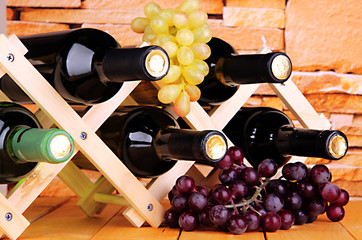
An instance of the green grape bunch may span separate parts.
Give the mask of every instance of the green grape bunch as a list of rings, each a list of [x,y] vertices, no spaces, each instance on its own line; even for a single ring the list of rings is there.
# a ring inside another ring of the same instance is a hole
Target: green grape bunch
[[[168,104],[173,103],[174,111],[178,116],[183,117],[187,115],[190,111],[190,103],[198,100],[201,94],[200,89],[196,86],[201,83],[209,72],[209,68],[205,61],[211,54],[211,50],[207,44],[212,38],[212,34],[207,22],[208,17],[207,13],[199,9],[199,0],[186,0],[174,10],[169,8],[163,9],[155,3],[151,2],[145,5],[144,10],[145,17],[138,17],[132,20],[131,27],[134,32],[143,34],[142,40],[152,45],[156,45],[165,49],[169,56],[171,61],[170,69],[167,75],[161,80],[164,84],[160,89],[158,93],[158,98],[161,103]]]

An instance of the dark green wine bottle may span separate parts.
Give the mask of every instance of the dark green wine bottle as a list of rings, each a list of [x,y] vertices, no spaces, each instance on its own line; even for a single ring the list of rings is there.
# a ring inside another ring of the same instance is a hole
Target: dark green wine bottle
[[[68,160],[74,152],[74,142],[71,136],[65,131],[58,129],[41,129],[41,125],[34,115],[30,111],[23,107],[14,103],[10,103],[0,102],[0,183],[7,183],[16,182],[27,176],[36,166],[39,162],[54,163],[60,163]]]

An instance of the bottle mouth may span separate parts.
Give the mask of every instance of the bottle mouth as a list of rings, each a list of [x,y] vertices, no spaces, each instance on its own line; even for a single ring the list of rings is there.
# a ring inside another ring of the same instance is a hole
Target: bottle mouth
[[[225,156],[227,149],[227,144],[225,140],[222,136],[218,135],[212,135],[207,139],[206,143],[205,148],[206,155],[211,159],[216,160],[220,160]]]
[[[279,80],[285,80],[290,76],[292,69],[292,65],[290,59],[285,55],[284,55],[280,54],[282,55],[277,55],[273,60],[271,65],[271,69],[273,76]]]
[[[148,54],[146,58],[145,65],[147,72],[152,76],[156,78],[160,78],[165,76],[167,73],[169,69],[170,65],[168,56],[165,52],[158,49],[152,49]]]
[[[345,154],[347,150],[348,146],[347,142],[345,137],[344,137],[339,134],[336,134],[331,137],[329,142],[328,144],[328,148],[329,152],[333,157],[337,159],[342,158]]]
[[[68,137],[65,135],[61,134],[53,137],[50,141],[49,145],[51,154],[57,159],[61,159],[64,158],[70,154],[72,150],[72,144]]]

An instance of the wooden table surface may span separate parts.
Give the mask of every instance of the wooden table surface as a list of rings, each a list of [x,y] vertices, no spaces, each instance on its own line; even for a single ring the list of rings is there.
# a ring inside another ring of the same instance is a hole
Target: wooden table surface
[[[199,228],[191,232],[184,231],[162,227],[158,228],[146,227],[138,228],[132,227],[122,214],[123,207],[112,205],[108,205],[102,213],[91,218],[85,216],[85,215],[76,204],[78,198],[38,198],[23,215],[32,223],[18,239],[35,240],[45,239],[48,240],[105,240],[136,239],[156,239],[179,240],[194,239],[211,240],[226,239],[230,240],[235,239],[261,240],[265,239],[270,240],[312,240],[316,239],[339,240],[350,240],[362,239],[362,201],[350,201],[345,208],[346,212],[345,218],[339,222],[330,222],[325,215],[320,215],[316,222],[299,226],[294,226],[288,230],[280,230],[274,233],[252,232],[247,232],[241,235],[233,235],[229,233],[222,232],[216,228]]]

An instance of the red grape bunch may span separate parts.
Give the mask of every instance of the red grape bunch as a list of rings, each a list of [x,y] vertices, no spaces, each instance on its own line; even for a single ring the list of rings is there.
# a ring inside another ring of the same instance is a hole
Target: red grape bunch
[[[270,179],[276,174],[278,167],[275,161],[269,158],[262,161],[256,169],[246,166],[243,162],[244,155],[241,149],[237,147],[230,147],[224,159],[217,163],[216,167],[220,169],[219,177],[220,183],[216,184],[209,189],[202,185],[197,185],[190,176],[182,176],[178,178],[168,196],[172,207],[166,211],[164,217],[164,224],[172,228],[180,228],[187,231],[192,231],[201,225],[206,226],[218,226],[221,230],[236,234],[241,234],[247,231],[256,231],[261,230],[269,232],[273,232],[280,229],[285,230],[295,225],[314,222],[320,214],[326,212],[329,219],[333,221],[340,221],[344,216],[343,206],[347,204],[349,197],[347,191],[340,189],[334,184],[330,182],[331,174],[327,167],[323,165],[315,165],[312,169],[308,169],[306,165],[300,162],[286,164],[282,170],[282,177],[278,179]]]

